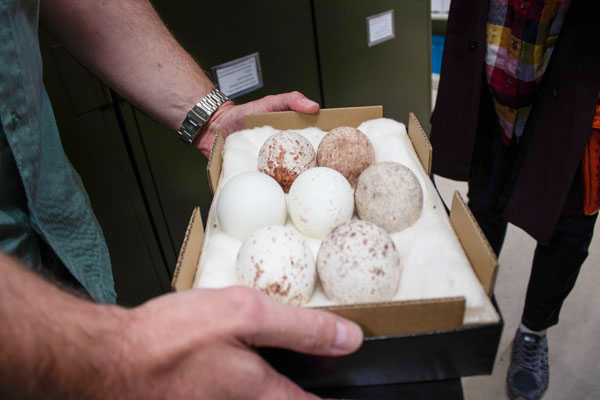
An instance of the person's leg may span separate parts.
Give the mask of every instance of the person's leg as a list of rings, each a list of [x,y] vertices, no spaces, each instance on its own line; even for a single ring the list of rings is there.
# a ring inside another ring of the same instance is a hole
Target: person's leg
[[[501,199],[501,194],[505,189],[506,183],[510,174],[516,152],[514,144],[507,146],[502,143],[499,132],[491,127],[489,132],[480,132],[477,140],[476,151],[471,169],[468,183],[469,187],[469,207],[495,253],[499,255],[505,238],[507,227],[507,219],[503,216],[504,208]]]
[[[545,329],[558,323],[560,310],[564,301],[574,286],[581,267],[588,254],[597,215],[590,216],[580,215],[561,216],[551,241],[548,245],[537,244],[522,317],[522,324],[515,336],[507,379],[507,387],[510,398],[540,399],[547,388],[549,380],[548,347]]]
[[[483,208],[474,209],[469,201],[469,206],[477,222],[481,228],[496,255],[498,256],[503,245],[507,229],[507,220],[502,215],[497,213],[490,209],[481,209]]]
[[[558,323],[560,309],[564,301],[574,286],[581,267],[587,256],[592,237],[597,214],[589,216],[585,215],[567,216],[560,219],[550,244],[546,246],[539,244],[536,249],[529,281],[522,319],[522,323],[530,329],[537,331],[543,330]]]

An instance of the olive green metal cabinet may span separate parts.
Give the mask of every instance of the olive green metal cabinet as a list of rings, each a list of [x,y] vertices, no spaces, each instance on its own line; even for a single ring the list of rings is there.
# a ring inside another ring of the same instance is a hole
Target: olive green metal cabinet
[[[407,123],[408,112],[414,112],[428,132],[431,104],[431,37],[430,0],[313,0],[324,102],[327,107],[384,105],[384,116]]]
[[[235,98],[236,102],[243,103],[272,94],[298,90],[317,101],[321,101],[316,47],[310,1],[287,1],[275,0],[255,2],[236,1],[232,2],[211,2],[154,0],[153,4],[167,25],[185,49],[191,53],[210,76],[214,67],[258,52],[262,77],[262,87]],[[126,135],[133,148],[133,161],[140,172],[142,187],[153,216],[161,220],[157,225],[157,233],[171,269],[175,266],[176,260],[193,207],[199,206],[205,217],[210,203],[210,195],[206,175],[206,160],[199,152],[187,146],[175,137],[175,133],[164,128],[127,103],[119,101],[120,111],[124,122]],[[211,17],[197,19],[193,17],[198,15]]]
[[[236,102],[242,103],[272,94],[298,90],[316,101],[321,103],[316,43],[314,32],[312,4],[311,0],[214,1],[210,2],[190,0],[151,0],[157,11],[183,47],[194,56],[209,75],[214,76],[212,68],[258,52],[264,87],[235,98]]]

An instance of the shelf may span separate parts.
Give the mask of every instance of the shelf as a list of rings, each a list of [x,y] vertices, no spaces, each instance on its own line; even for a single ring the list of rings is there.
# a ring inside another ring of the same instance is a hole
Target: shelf
[[[431,15],[431,19],[434,21],[447,21],[448,19],[448,13],[432,13]]]
[[[437,90],[438,88],[440,78],[440,74],[434,73],[432,73],[432,88],[433,90]]]

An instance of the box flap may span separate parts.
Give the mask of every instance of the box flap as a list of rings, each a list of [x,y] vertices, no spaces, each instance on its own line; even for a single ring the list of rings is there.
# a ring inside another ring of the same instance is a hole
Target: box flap
[[[327,310],[354,321],[360,325],[364,332],[365,336],[381,336],[458,329],[463,327],[463,320],[465,309],[465,300],[462,296],[454,298],[447,298],[427,300],[408,301],[362,305],[349,305],[326,307]]]
[[[195,207],[189,222],[183,242],[180,250],[178,259],[171,284],[171,288],[175,291],[179,291],[192,288],[194,278],[200,257],[204,238],[204,228],[199,207]]]
[[[209,160],[207,166],[207,172],[209,185],[212,193],[214,195],[216,191],[217,186],[221,171],[223,158],[223,150],[225,142],[224,138],[220,130],[218,130],[216,135],[210,155]]]
[[[498,268],[498,260],[494,252],[470,210],[464,202],[458,191],[455,191],[453,198],[450,214],[450,220],[453,227],[485,291],[491,297],[493,294]]]
[[[347,126],[358,127],[362,122],[383,117],[383,106],[368,106],[366,107],[359,107],[339,108],[323,109],[313,114],[307,114],[293,111],[255,114],[249,114],[244,117],[245,128],[247,129],[269,125],[276,129],[301,129],[315,126],[323,130],[327,131],[340,126]]]
[[[413,112],[409,113],[408,134],[427,175],[431,176],[432,152],[432,146],[424,130]]]

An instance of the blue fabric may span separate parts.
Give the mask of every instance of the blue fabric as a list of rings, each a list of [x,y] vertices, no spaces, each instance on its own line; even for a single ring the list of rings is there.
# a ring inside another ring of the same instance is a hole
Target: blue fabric
[[[79,177],[72,167],[63,150],[52,109],[42,81],[42,63],[38,40],[39,0],[0,0],[0,99],[0,118],[1,122],[0,149],[0,250],[20,258],[28,265],[41,272],[44,268],[43,260],[39,255],[39,240],[48,245],[59,259],[95,300],[114,304],[116,297],[108,249],[100,227],[92,211],[89,201]]]
[[[444,36],[440,35],[432,35],[432,73],[440,74],[441,70],[441,65],[443,53],[444,43]]]

